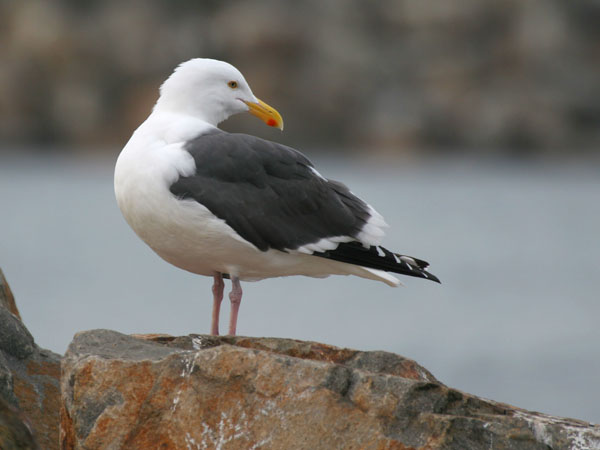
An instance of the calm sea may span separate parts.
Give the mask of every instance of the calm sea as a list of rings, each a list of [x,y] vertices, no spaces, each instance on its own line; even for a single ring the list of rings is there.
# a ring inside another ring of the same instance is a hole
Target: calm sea
[[[428,260],[444,284],[440,285],[417,279],[404,279],[406,287],[394,289],[380,283],[345,276],[325,279],[292,278],[246,283],[238,327],[239,334],[305,339],[365,350],[388,350],[415,359],[446,384],[477,395],[552,414],[600,422],[600,164],[517,164],[505,162],[435,161],[415,163],[349,161],[313,153],[312,158],[323,175],[343,181],[384,215],[390,227],[384,244],[391,249]],[[211,303],[210,280],[175,269],[155,256],[129,229],[115,204],[112,187],[113,160],[73,160],[67,157],[12,156],[0,158],[0,265],[10,283],[25,321],[39,345],[62,354],[76,331],[104,327],[127,333],[166,333],[177,335],[208,332]]]

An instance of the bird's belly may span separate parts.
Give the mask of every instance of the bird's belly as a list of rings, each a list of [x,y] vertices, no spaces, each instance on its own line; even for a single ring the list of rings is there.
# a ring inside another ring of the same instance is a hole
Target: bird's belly
[[[214,271],[227,272],[234,261],[251,259],[253,255],[260,253],[255,247],[239,238],[233,230],[222,220],[214,216],[207,208],[193,200],[178,199],[166,189],[162,192],[150,192],[146,189],[142,191],[131,191],[122,196],[117,195],[119,205],[125,218],[136,234],[162,258],[174,265],[185,270],[202,275],[211,275]]]
[[[303,254],[293,254],[272,250],[263,252],[241,238],[222,220],[217,218],[204,206],[192,200],[179,200],[169,192],[160,203],[161,208],[156,207],[157,196],[148,197],[142,196],[123,205],[122,210],[127,221],[140,238],[162,258],[177,267],[196,274],[210,276],[215,272],[227,273],[248,281],[274,277],[296,275],[325,276],[329,273],[340,273],[333,266],[332,261]]]
[[[287,253],[275,250],[261,251],[243,239],[221,219],[217,217],[204,206],[194,200],[177,198],[168,190],[168,183],[159,182],[156,178],[137,176],[121,177],[117,170],[115,178],[115,191],[118,204],[126,220],[139,237],[162,258],[177,267],[196,274],[210,276],[215,272],[227,273],[238,277],[243,280],[257,280],[267,278],[293,275],[324,276],[335,273],[341,273],[338,268],[339,264],[329,260],[293,252]]]

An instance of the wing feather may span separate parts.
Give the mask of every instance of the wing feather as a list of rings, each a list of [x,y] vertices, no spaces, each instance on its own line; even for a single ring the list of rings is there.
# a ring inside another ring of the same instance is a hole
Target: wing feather
[[[182,199],[192,199],[202,204],[233,228],[240,236],[261,250],[275,249],[284,251],[292,250],[332,237],[347,237],[356,239],[371,216],[372,209],[363,201],[351,193],[347,187],[341,183],[323,178],[315,171],[311,162],[299,152],[289,147],[249,135],[215,132],[200,136],[188,142],[185,147],[195,160],[196,172],[190,176],[182,176],[169,188],[172,193]]]

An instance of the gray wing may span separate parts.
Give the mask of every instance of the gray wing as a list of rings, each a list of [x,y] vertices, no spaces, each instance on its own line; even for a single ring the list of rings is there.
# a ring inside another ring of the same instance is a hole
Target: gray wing
[[[193,199],[206,207],[216,216],[223,220],[243,238],[261,250],[275,249],[279,250],[296,249],[307,244],[315,243],[322,239],[337,236],[356,237],[370,217],[369,207],[361,200],[355,196],[341,183],[325,179],[318,175],[309,160],[299,152],[289,147],[248,135],[216,132],[197,137],[186,144],[185,148],[194,158],[197,170],[193,175],[179,178],[169,189],[173,194],[182,199]]]

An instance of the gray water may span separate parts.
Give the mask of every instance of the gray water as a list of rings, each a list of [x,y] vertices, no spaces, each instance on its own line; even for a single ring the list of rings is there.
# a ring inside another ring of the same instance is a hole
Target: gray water
[[[442,286],[418,279],[404,279],[406,287],[394,289],[380,283],[349,277],[275,279],[246,284],[237,332],[244,335],[298,338],[365,350],[378,349],[398,353],[418,361],[448,385],[477,395],[548,413],[600,423],[600,166],[558,164],[526,167],[503,163],[471,164],[467,162],[375,165],[367,162],[350,162],[312,155],[321,174],[344,181],[385,216],[390,226],[385,243],[389,248],[431,261],[431,271],[442,279]],[[105,327],[127,333],[166,333],[174,335],[208,332],[211,303],[210,280],[181,271],[160,260],[134,235],[120,215],[112,191],[113,160],[74,161],[65,157],[40,159],[21,156],[0,160],[0,263],[15,294],[23,318],[39,345],[63,353],[76,331]]]

